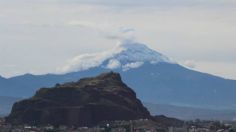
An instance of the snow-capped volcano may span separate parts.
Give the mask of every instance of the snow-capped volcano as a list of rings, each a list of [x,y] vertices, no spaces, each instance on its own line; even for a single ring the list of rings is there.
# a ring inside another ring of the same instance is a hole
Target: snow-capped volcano
[[[86,70],[92,68],[101,66],[101,67],[109,69],[116,69],[120,68],[125,71],[133,68],[137,68],[141,66],[145,63],[147,63],[156,64],[160,62],[173,63],[175,63],[169,59],[169,58],[156,51],[151,49],[144,44],[128,40],[127,40],[120,42],[112,49],[104,52],[98,53],[89,54],[85,54],[77,56],[70,61],[69,62],[69,63],[62,67],[57,70],[60,72],[65,73],[75,71],[79,71]]]
[[[110,50],[101,53],[85,54],[77,56],[69,62],[63,67],[59,69],[61,74],[56,74],[34,75],[28,74],[3,80],[0,79],[0,96],[23,97],[27,97],[32,96],[35,91],[39,88],[47,86],[51,87],[58,83],[62,83],[74,81],[77,81],[82,78],[94,76],[104,72],[110,71],[111,70],[120,73],[124,82],[136,92],[138,97],[143,101],[155,104],[170,104],[182,106],[189,106],[202,108],[219,109],[232,109],[236,110],[235,99],[236,101],[235,91],[236,93],[236,80],[229,80],[188,69],[172,61],[167,57],[156,51],[149,48],[143,44],[132,41],[123,41]]]

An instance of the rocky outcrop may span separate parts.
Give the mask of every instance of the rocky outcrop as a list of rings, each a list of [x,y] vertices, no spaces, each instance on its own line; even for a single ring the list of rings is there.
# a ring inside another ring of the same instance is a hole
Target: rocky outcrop
[[[131,120],[145,118],[150,118],[150,115],[146,108],[143,106],[140,100],[136,98],[135,92],[122,82],[120,75],[116,73],[111,72],[102,74],[96,77],[82,79],[77,82],[66,83],[61,85],[59,84],[52,88],[43,88],[36,92],[36,93],[32,98],[21,101],[14,104],[11,114],[5,119],[12,124],[20,124],[43,125],[49,124],[54,125],[63,125],[86,126],[91,126],[103,121],[124,120]]]

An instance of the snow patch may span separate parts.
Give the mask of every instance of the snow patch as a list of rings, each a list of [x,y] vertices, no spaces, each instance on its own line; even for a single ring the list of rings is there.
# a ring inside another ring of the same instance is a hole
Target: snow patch
[[[120,60],[122,63],[122,61],[139,62],[149,62],[153,64],[160,63],[158,62],[162,62],[175,63],[172,61],[167,57],[156,51],[149,48],[144,44],[136,42],[134,42],[131,40],[125,40],[120,43],[119,46],[124,48],[124,49],[120,54],[116,55],[116,59]]]
[[[116,69],[120,67],[121,67],[121,63],[117,60],[116,59],[113,59],[109,60],[109,61],[107,65],[107,68],[110,69]]]
[[[122,67],[123,71],[126,71],[130,69],[137,68],[143,65],[145,63],[143,62],[132,62],[134,63],[129,63],[125,65]]]
[[[172,63],[176,63],[172,61],[167,57],[156,51],[149,48],[144,44],[139,43],[132,40],[125,40],[123,41],[122,41],[114,48],[110,50],[103,52],[99,53],[87,54],[77,56],[72,59],[64,66],[57,68],[57,73],[65,73],[79,71],[88,70],[88,69],[101,66],[109,69],[113,69],[122,68],[122,70],[126,71],[133,68],[137,68],[141,66],[145,63],[157,64],[157,63],[161,62]]]

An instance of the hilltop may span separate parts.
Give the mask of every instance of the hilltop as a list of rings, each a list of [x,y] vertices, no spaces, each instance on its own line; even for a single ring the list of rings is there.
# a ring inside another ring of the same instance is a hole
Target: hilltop
[[[104,121],[123,120],[128,120],[143,119],[150,118],[150,115],[148,111],[142,104],[140,100],[136,98],[135,92],[125,84],[123,83],[119,74],[111,72],[100,75],[96,77],[82,79],[76,82],[72,82],[63,84],[62,85],[58,84],[52,88],[43,88],[36,92],[34,96],[28,99],[15,103],[12,110],[11,114],[7,117],[7,121],[13,124],[20,124],[43,125],[50,124],[54,125],[83,126],[88,126],[95,125],[100,122]]]

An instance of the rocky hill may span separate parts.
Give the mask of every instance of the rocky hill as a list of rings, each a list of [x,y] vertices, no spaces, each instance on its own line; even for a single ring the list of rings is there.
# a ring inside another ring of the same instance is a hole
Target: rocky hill
[[[6,118],[9,123],[16,124],[47,125],[45,124],[59,125],[90,126],[95,125],[101,121],[124,120],[145,119],[150,117],[148,110],[143,106],[140,100],[136,98],[135,92],[122,82],[120,75],[116,73],[111,72],[102,74],[96,77],[82,79],[76,82],[66,83],[61,85],[59,84],[52,88],[43,88],[36,92],[36,94],[31,98],[15,103],[12,110],[11,114]]]

